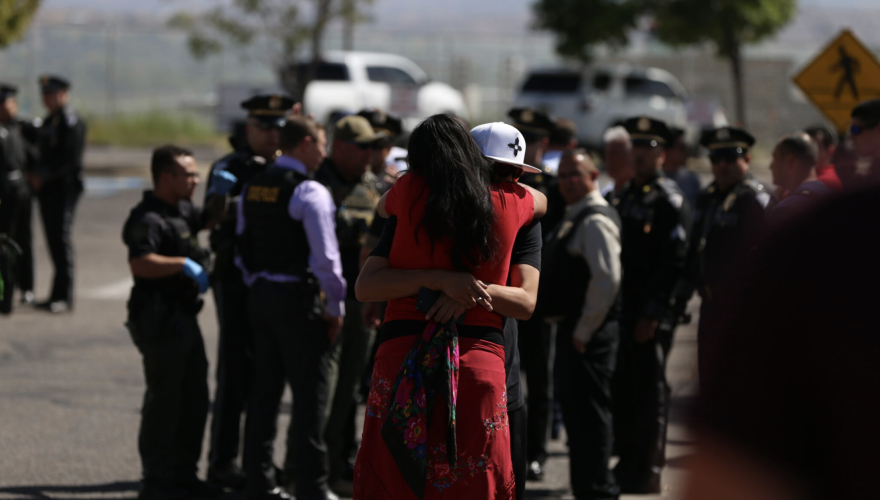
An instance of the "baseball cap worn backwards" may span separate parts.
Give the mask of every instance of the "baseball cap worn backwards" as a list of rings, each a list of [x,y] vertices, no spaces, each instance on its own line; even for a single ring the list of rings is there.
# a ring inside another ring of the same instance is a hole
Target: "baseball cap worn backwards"
[[[471,134],[477,143],[484,156],[498,162],[522,168],[525,172],[541,173],[541,170],[533,166],[523,163],[526,145],[523,134],[513,126],[500,122],[494,122],[477,126],[471,130]]]

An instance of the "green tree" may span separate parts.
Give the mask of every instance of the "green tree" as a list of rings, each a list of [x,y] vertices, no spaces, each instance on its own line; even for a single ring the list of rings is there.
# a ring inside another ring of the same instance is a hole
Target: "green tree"
[[[592,59],[592,48],[599,43],[614,46],[626,45],[629,31],[635,27],[640,14],[643,10],[642,2],[635,0],[539,0],[532,5],[535,16],[534,28],[551,31],[556,34],[556,51],[561,55],[585,63]]]
[[[301,99],[307,85],[314,77],[317,62],[322,50],[323,35],[329,23],[338,20],[351,24],[363,21],[365,17],[360,8],[374,0],[232,0],[229,4],[218,6],[198,14],[183,12],[175,14],[169,21],[169,26],[187,33],[190,52],[198,59],[203,59],[226,50],[238,51],[247,57],[253,57],[270,65],[277,74],[280,84],[297,99]],[[304,74],[298,75],[298,56],[305,43],[309,45],[312,63]]]
[[[794,18],[798,0],[660,0],[654,12],[656,19],[656,34],[660,40],[674,46],[692,45],[712,42],[716,47],[719,55],[729,60],[734,81],[734,91],[737,122],[746,123],[743,79],[742,49],[745,45],[759,42],[775,34]]]
[[[41,0],[0,0],[0,48],[6,47],[23,37],[35,14],[40,6]]]

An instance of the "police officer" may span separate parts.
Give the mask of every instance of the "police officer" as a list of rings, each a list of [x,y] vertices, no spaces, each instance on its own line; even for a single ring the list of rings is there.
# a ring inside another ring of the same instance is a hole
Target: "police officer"
[[[253,177],[244,188],[238,211],[236,251],[245,282],[250,288],[248,305],[254,335],[256,370],[248,407],[244,456],[248,497],[256,499],[284,499],[290,496],[277,486],[272,458],[278,412],[286,381],[291,385],[294,401],[288,455],[298,498],[302,500],[335,499],[327,484],[328,472],[327,450],[323,436],[325,412],[329,395],[327,356],[341,329],[346,310],[346,284],[334,225],[336,212],[332,197],[325,187],[309,178],[325,158],[325,132],[311,119],[298,116],[289,118],[280,135],[281,156],[264,172]]]
[[[764,227],[765,213],[772,197],[765,187],[750,175],[750,149],[755,143],[754,137],[744,129],[733,127],[722,127],[704,132],[700,144],[708,149],[714,177],[714,181],[702,192],[696,203],[684,278],[677,294],[677,308],[681,313],[695,288],[702,299],[698,332],[698,356],[702,360],[713,339],[712,332],[717,329],[719,296],[728,288],[726,284],[742,270],[744,262],[755,247]],[[699,369],[702,375],[706,367],[701,363]]]
[[[568,437],[571,485],[576,499],[617,498],[619,491],[615,479],[608,466],[613,444],[611,383],[617,359],[619,340],[618,317],[620,313],[619,296],[621,277],[621,222],[616,210],[607,203],[597,188],[598,171],[584,150],[564,151],[558,167],[559,188],[567,204],[564,220],[550,236],[544,254],[538,307],[544,317],[557,323],[557,350],[559,397]]]
[[[39,201],[42,220],[55,272],[51,293],[47,301],[38,306],[53,313],[69,311],[73,305],[74,256],[71,231],[75,207],[83,190],[82,171],[86,132],[86,127],[81,118],[68,107],[70,83],[66,79],[56,76],[46,75],[39,79],[43,102],[48,112],[39,131],[40,166],[28,175],[31,185]]]
[[[855,175],[852,184],[855,185],[867,183],[871,185],[880,183],[880,99],[872,99],[858,104],[851,112],[851,118],[849,133],[855,153],[860,157],[870,160],[871,165],[865,177]]]
[[[219,327],[218,362],[216,377],[217,381],[211,430],[208,477],[214,483],[233,488],[244,487],[244,475],[236,462],[239,454],[241,416],[245,408],[253,376],[253,334],[247,309],[247,288],[242,280],[241,273],[234,263],[235,232],[237,207],[243,186],[254,176],[265,171],[267,164],[274,159],[278,150],[278,134],[295,102],[285,95],[266,94],[254,96],[242,102],[241,107],[248,111],[244,142],[233,152],[214,163],[211,172],[231,172],[238,180],[230,192],[231,199],[230,208],[223,219],[211,233],[211,248],[215,255],[213,274],[214,297],[216,302]],[[209,181],[205,203],[218,196]]]
[[[554,345],[552,328],[536,313],[528,321],[520,321],[518,325],[521,368],[526,373],[527,397],[527,436],[528,478],[532,480],[542,480],[544,475],[544,464],[548,458],[547,443],[549,437],[552,412],[553,392],[552,374]],[[548,212],[542,219],[542,229],[545,239],[564,213],[564,202],[559,194],[555,177],[546,171],[540,162],[549,141],[548,137],[555,124],[551,118],[541,111],[525,108],[513,108],[507,115],[514,121],[513,126],[522,133],[525,142],[523,163],[540,168],[544,173],[524,174],[520,181],[544,193],[548,199]]]
[[[608,128],[603,135],[605,169],[607,174],[612,179],[601,189],[601,193],[609,204],[613,204],[634,176],[632,154],[632,144],[629,134],[624,127],[618,125]]]
[[[0,307],[3,312],[10,312],[15,286],[23,290],[22,297],[27,302],[29,292],[31,301],[33,293],[15,281],[22,276],[21,270],[22,242],[18,241],[21,236],[27,236],[28,249],[30,231],[22,226],[30,223],[30,206],[31,200],[25,177],[25,172],[35,159],[35,149],[22,136],[22,126],[17,119],[16,87],[0,83],[0,234],[4,234],[9,240],[14,241],[15,252],[9,252],[5,267],[2,300],[4,306]],[[7,248],[14,247],[11,242]],[[29,286],[33,284],[24,283]]]
[[[701,184],[698,175],[693,171],[688,169],[686,165],[690,150],[686,138],[684,129],[675,127],[670,127],[670,139],[666,146],[666,159],[663,166],[662,173],[667,177],[675,181],[685,196],[689,204],[693,207],[701,191]]]
[[[134,343],[142,355],[146,382],[139,441],[143,472],[142,499],[173,499],[217,497],[223,491],[197,479],[197,469],[208,410],[207,363],[202,336],[196,319],[203,302],[198,296],[208,290],[207,266],[210,254],[197,243],[197,232],[210,227],[219,219],[225,206],[222,202],[214,210],[202,212],[190,202],[198,182],[198,172],[191,152],[175,146],[164,146],[154,150],[151,163],[154,190],[145,192],[142,200],[131,212],[125,224],[122,235],[129,252],[129,263],[135,281],[128,304],[128,328]],[[236,180],[228,172],[219,172],[213,181],[215,192],[224,195]]]
[[[834,194],[834,190],[825,183],[818,179],[816,169],[818,157],[818,149],[811,137],[804,132],[800,132],[783,137],[779,140],[773,152],[773,159],[770,166],[774,184],[788,195],[768,211],[768,225],[775,227],[786,222],[799,215],[821,200]]]
[[[365,180],[373,145],[383,137],[375,133],[368,120],[362,116],[352,115],[340,119],[335,126],[331,153],[322,163],[315,175],[315,180],[325,185],[330,192],[336,207],[336,232],[342,260],[343,275],[347,283],[354,284],[361,269],[360,252],[368,234],[374,212],[381,195],[376,183]],[[349,494],[351,483],[344,478],[349,458],[345,444],[344,431],[360,387],[361,377],[375,338],[375,331],[371,324],[366,324],[362,314],[362,304],[356,299],[352,285],[346,297],[346,318],[341,335],[329,358],[329,370],[331,399],[325,435],[330,463],[330,485],[342,495]]]
[[[375,183],[379,192],[383,194],[388,191],[393,184],[399,171],[406,170],[406,161],[407,150],[394,146],[395,141],[399,138],[402,132],[402,122],[399,117],[374,109],[364,109],[357,114],[367,119],[374,131],[380,137],[372,144],[368,170],[365,176],[365,182]]]
[[[623,308],[621,323],[621,339],[614,391],[615,402],[614,415],[616,446],[620,459],[615,469],[615,474],[622,493],[637,494],[660,492],[660,474],[665,462],[665,441],[668,406],[668,388],[665,376],[665,366],[675,324],[671,307],[674,289],[682,273],[687,246],[687,231],[690,221],[690,209],[676,183],[660,174],[670,133],[665,123],[645,116],[625,120],[624,126],[630,135],[633,148],[633,164],[635,176],[615,201],[622,223]]]

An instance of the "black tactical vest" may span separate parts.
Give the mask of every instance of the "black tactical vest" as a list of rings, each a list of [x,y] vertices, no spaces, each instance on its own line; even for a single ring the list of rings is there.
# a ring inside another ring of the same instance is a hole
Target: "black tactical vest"
[[[244,232],[238,237],[237,247],[246,269],[252,273],[265,272],[304,277],[309,273],[308,260],[310,251],[303,224],[291,218],[288,211],[291,199],[297,186],[307,178],[303,175],[292,170],[272,166],[264,172],[255,176],[247,186],[241,196],[245,226]]]
[[[600,214],[606,216],[620,229],[622,225],[617,211],[612,206],[588,206],[583,209],[570,221],[562,221],[548,237],[544,248],[539,286],[538,315],[543,318],[562,317],[570,318],[579,317],[585,302],[591,274],[588,264],[582,256],[571,254],[568,250],[569,243],[578,228],[586,218],[594,214]],[[605,320],[616,318],[619,311],[620,293],[608,315]]]

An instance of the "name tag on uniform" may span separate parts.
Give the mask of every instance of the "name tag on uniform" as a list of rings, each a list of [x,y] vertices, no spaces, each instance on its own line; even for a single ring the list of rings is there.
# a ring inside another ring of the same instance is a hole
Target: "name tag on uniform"
[[[273,203],[277,202],[280,190],[281,189],[277,187],[249,186],[247,194],[246,201],[254,202]]]

